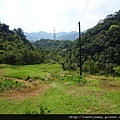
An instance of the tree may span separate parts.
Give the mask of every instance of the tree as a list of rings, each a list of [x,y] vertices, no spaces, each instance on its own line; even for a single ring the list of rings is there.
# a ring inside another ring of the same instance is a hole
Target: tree
[[[92,59],[91,55],[89,55],[87,59],[88,60],[84,62],[83,67],[83,71],[86,72],[90,73],[91,74],[96,74],[94,73],[98,72],[98,63],[95,63]]]

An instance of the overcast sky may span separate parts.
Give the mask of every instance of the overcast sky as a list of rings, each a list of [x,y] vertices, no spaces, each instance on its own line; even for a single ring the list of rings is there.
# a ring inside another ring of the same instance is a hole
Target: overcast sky
[[[41,31],[52,32],[55,27],[57,33],[63,31],[67,32],[74,31],[78,31],[77,23],[81,20],[81,31],[83,31],[96,25],[100,19],[104,19],[107,15],[112,14],[116,11],[120,10],[120,0],[0,0],[0,21],[10,26],[10,29],[18,28],[18,27],[22,28],[24,32],[37,32]],[[86,6],[87,8],[85,12],[85,10]]]

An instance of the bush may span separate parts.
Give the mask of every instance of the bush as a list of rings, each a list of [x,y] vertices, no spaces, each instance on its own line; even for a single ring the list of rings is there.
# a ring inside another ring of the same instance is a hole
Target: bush
[[[22,114],[46,114],[51,112],[47,109],[47,107],[42,106],[44,105],[39,105],[39,110],[34,110],[26,109],[26,111]]]
[[[17,81],[14,81],[10,79],[6,79],[5,77],[5,80],[1,80],[0,83],[0,92],[5,91],[11,90],[17,88],[19,88],[23,85]]]
[[[62,63],[62,66],[63,70],[76,70],[77,68],[76,64],[71,64],[71,66],[67,63]]]
[[[74,82],[82,85],[86,83],[88,81],[82,76],[75,75],[77,76],[73,75],[68,75],[70,76],[65,75],[63,77],[62,75],[62,80],[67,81],[73,81]]]
[[[114,67],[113,70],[114,70],[116,75],[119,76],[120,76],[120,66],[116,67]]]

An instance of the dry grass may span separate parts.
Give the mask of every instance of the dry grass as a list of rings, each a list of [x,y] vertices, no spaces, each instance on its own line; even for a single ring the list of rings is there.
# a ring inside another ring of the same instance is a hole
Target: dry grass
[[[0,94],[0,98],[4,98],[2,99],[6,98],[17,99],[25,99],[29,97],[36,96],[37,96],[46,91],[49,87],[46,83],[45,85],[45,82],[37,80],[32,82],[26,81],[25,81],[21,79],[11,78],[14,80],[19,82],[23,84],[24,86],[18,90],[13,90],[1,93]]]

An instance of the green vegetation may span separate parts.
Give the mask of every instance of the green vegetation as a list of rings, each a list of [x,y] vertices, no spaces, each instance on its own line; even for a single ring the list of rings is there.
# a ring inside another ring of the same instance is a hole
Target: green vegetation
[[[120,66],[120,22],[119,17],[120,19],[120,11],[119,11],[107,16],[104,20],[100,20],[97,25],[90,29],[89,29],[84,33],[82,33],[82,61],[83,71],[87,73],[93,74],[108,75],[113,75],[115,74],[114,67]],[[47,57],[46,57],[48,61],[51,60],[53,60],[60,63],[64,63],[65,69],[70,69],[70,66],[72,69],[76,69],[77,68],[79,64],[79,59],[78,61],[79,55],[79,41],[78,39],[74,41],[60,41],[46,40],[42,40],[36,41],[33,45],[40,49],[44,50],[46,53]]]
[[[42,51],[36,50],[26,38],[26,36],[24,34],[22,29],[21,28],[15,29],[11,31],[10,29],[9,31],[9,26],[5,24],[1,24],[0,22],[0,63],[19,65],[22,64],[28,64],[43,63],[44,61],[44,53]]]
[[[67,81],[73,83],[81,85],[85,84],[87,81],[83,76],[75,75],[65,75],[61,76],[57,76],[57,79],[61,80],[65,82]]]
[[[0,97],[0,113],[3,114],[73,114],[96,113],[100,114],[104,113],[109,114],[119,113],[120,111],[120,107],[119,98],[120,94],[119,90],[120,86],[120,78],[118,77],[107,77],[101,76],[87,75],[83,77],[79,77],[78,73],[75,72],[77,71],[63,71],[61,66],[58,64],[41,64],[39,65],[34,65],[16,66],[12,66],[12,68],[8,65],[2,65],[1,64],[0,69],[4,74],[1,76],[3,77],[7,75],[7,77],[18,77],[14,76],[16,72],[20,71],[24,71],[23,74],[27,73],[28,76],[30,76],[30,79],[34,79],[36,80],[31,82],[27,80],[20,74],[19,75],[22,81],[26,81],[26,82],[32,85],[34,85],[38,84],[37,81],[41,81],[43,74],[45,75],[42,80],[43,83],[42,86],[47,85],[48,89],[44,91],[45,87],[42,87],[42,88],[44,92],[39,91],[39,85],[38,87],[34,86],[32,90],[32,88],[24,88],[30,92],[26,93],[20,92],[20,88],[16,92],[16,94],[13,90],[14,94],[12,97],[12,92],[7,94],[4,90],[0,95],[4,97]],[[16,83],[15,80],[12,82],[12,78],[10,80],[10,82],[14,83]],[[38,92],[39,93],[35,96],[36,92]],[[35,79],[35,77],[39,77],[40,78]],[[34,89],[38,89],[38,91],[34,90]],[[37,71],[37,74],[34,72]],[[31,93],[33,90],[33,94]],[[29,95],[26,97],[24,96]],[[38,71],[39,68],[39,73]]]
[[[0,23],[0,113],[3,114],[82,114],[86,113],[111,114],[116,114],[120,113],[120,101],[119,103],[120,95],[120,19],[120,11],[106,17],[105,19],[101,21],[94,27],[88,30],[84,33],[82,33],[82,60],[83,76],[79,77],[79,60],[78,62],[79,54],[79,48],[78,39],[74,41],[63,41],[41,40],[31,44],[26,38],[21,28],[15,29],[12,32],[7,25]],[[99,76],[104,75],[106,76]]]
[[[26,38],[22,29],[20,28],[12,30],[14,31],[9,30],[9,26],[4,24],[0,23],[0,63],[10,64],[15,65],[24,65],[46,63],[51,63],[55,64],[56,63],[63,64],[63,69],[66,70],[75,70],[78,68],[79,62],[78,57],[79,59],[79,44],[78,39],[73,41],[65,40],[60,41],[56,40],[42,39],[37,41],[33,43],[30,43]],[[82,33],[82,62],[83,72],[92,74],[107,75],[115,75],[116,72],[114,68],[120,66],[120,35],[120,24],[119,20],[120,16],[120,11],[119,11],[107,16],[104,20],[100,20],[97,25],[92,28],[88,29],[85,33]]]
[[[1,77],[0,80],[0,92],[12,90],[17,88],[18,90],[21,86],[22,88],[22,84],[17,81],[13,81],[12,79],[6,79],[5,77],[4,81]]]
[[[113,70],[114,70],[116,75],[119,76],[120,76],[120,66],[116,67],[114,67]]]
[[[26,65],[14,66],[1,64],[0,67],[2,68],[0,69],[5,71],[4,76],[9,77],[11,77],[21,79],[27,80],[28,78],[31,79],[29,78],[38,79],[44,80],[49,74],[49,73],[53,74],[59,72],[61,69],[60,65],[56,64],[52,65],[53,64],[46,64]]]

